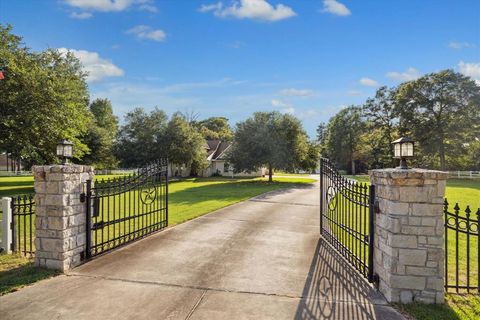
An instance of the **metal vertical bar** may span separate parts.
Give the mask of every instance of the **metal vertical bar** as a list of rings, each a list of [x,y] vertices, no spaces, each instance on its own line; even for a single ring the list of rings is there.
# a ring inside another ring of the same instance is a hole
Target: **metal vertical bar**
[[[480,208],[478,208],[476,213],[477,217],[477,290],[480,295]]]
[[[87,180],[86,183],[86,250],[85,257],[90,259],[91,255],[91,243],[92,245],[91,236],[91,224],[92,226],[91,219],[91,195],[92,197],[91,188],[92,180]]]
[[[470,290],[470,215],[471,211],[468,205],[465,210],[466,214],[466,218],[467,236],[467,259],[466,263],[467,273],[467,291],[469,294]]]
[[[166,218],[166,222],[165,226],[168,226],[168,209],[169,205],[168,204],[168,158],[166,161],[167,170],[166,171],[166,176],[165,193],[165,209],[166,215],[165,220]]]
[[[33,232],[32,228],[33,210],[33,198],[30,194],[29,201],[29,241],[30,239],[29,248],[29,254],[32,254],[34,250],[33,249]]]
[[[374,263],[373,259],[374,251],[374,243],[375,225],[374,221],[375,217],[375,212],[374,208],[375,204],[375,186],[370,184],[369,191],[369,232],[368,265],[368,278],[369,282],[372,282],[374,278],[374,268],[373,270]]]
[[[455,287],[458,293],[458,247],[458,235],[459,231],[458,224],[458,211],[460,208],[458,207],[458,203],[456,203],[454,208],[455,212]]]
[[[323,158],[320,158],[320,219],[319,223],[320,229],[320,234],[322,234],[323,226],[323,204],[324,200],[323,199],[324,195],[323,178]]]
[[[445,271],[444,269],[445,275],[445,290],[448,290],[448,240],[448,229],[449,231],[448,224],[448,202],[446,198],[444,201],[444,228],[445,228],[444,232],[445,236],[444,235],[445,245]]]
[[[455,255],[456,259],[455,266],[455,273],[456,279],[455,278],[456,290],[457,294],[459,291],[459,270],[458,266],[459,258],[459,224],[458,226],[459,220],[459,207],[457,202],[454,208],[455,212],[455,221],[456,226],[455,233],[456,231]]]

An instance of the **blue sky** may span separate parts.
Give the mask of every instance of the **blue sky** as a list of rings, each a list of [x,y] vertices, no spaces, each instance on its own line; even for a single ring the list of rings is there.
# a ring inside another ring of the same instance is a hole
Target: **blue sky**
[[[363,103],[381,85],[392,86],[430,72],[450,68],[480,80],[480,1],[401,0],[325,0],[237,0],[164,1],[144,0],[0,0],[0,22],[13,24],[15,34],[22,35],[27,45],[35,51],[50,47],[72,50],[90,73],[88,81],[92,98],[105,97],[112,101],[115,113],[121,117],[138,105],[150,111],[155,105],[170,114],[176,111],[200,113],[200,118],[223,116],[229,118],[232,125],[257,111],[277,110],[294,114],[302,120],[308,133],[313,137],[317,126],[346,105]]]

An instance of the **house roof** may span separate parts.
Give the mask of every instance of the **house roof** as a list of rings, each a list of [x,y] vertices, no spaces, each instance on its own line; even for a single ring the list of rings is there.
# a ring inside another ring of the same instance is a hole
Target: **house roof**
[[[219,140],[208,140],[206,141],[207,147],[207,160],[221,160],[222,156],[224,156],[225,151],[230,147],[232,143],[230,142],[223,141]]]

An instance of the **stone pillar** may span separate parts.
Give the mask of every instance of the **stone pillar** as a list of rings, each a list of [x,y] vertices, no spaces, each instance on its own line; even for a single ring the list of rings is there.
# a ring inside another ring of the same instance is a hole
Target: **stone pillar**
[[[35,234],[35,244],[36,248],[35,265],[58,270],[64,272],[80,264],[81,256],[85,252],[86,236],[86,204],[80,200],[80,195],[83,191],[85,181],[94,177],[93,168],[89,166],[73,165],[52,165],[48,166],[33,166],[36,209]]]
[[[444,236],[443,203],[447,176],[446,172],[417,169],[384,169],[369,171],[371,183],[376,186],[376,193],[381,213],[376,213],[375,228],[374,271],[379,277],[379,289],[389,302],[409,303],[415,301],[426,303],[444,303]]]

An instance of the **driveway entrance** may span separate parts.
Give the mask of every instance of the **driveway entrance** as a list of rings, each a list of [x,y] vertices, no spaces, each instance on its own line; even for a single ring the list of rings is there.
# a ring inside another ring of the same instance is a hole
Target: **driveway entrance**
[[[68,274],[44,281],[0,298],[0,314],[2,319],[249,319],[403,319],[381,297],[377,297],[369,284],[327,244],[319,238],[319,190],[317,182],[316,186],[272,192],[220,210],[169,229],[100,257],[75,269]]]

